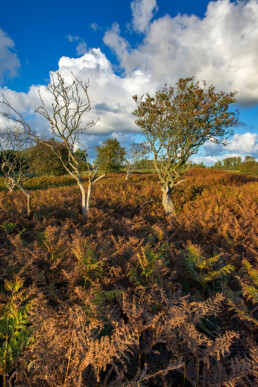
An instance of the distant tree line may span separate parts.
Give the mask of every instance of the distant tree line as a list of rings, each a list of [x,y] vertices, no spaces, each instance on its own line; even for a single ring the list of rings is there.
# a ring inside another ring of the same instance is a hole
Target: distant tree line
[[[258,163],[253,156],[248,155],[247,157],[246,155],[243,162],[241,157],[229,157],[222,160],[217,161],[217,162],[209,168],[213,169],[217,169],[233,171],[238,171],[238,172],[252,176],[258,176]],[[191,168],[208,168],[203,162],[197,163],[192,162],[194,163],[191,164]]]
[[[238,171],[241,173],[246,174],[253,176],[258,176],[258,162],[256,162],[255,158],[251,156],[245,156],[243,163],[241,157],[230,157],[226,158],[221,161],[217,161],[211,168],[227,170]]]
[[[49,175],[54,176],[60,176],[68,173],[65,168],[68,164],[68,153],[67,148],[63,142],[52,139],[39,142],[21,151],[11,149],[7,150],[0,150],[0,166],[7,157],[13,166],[15,159],[17,165],[13,168],[17,170],[19,165],[22,164],[24,171],[35,176]],[[92,163],[98,167],[98,170],[104,173],[114,173],[128,170],[130,174],[137,169],[144,170],[153,170],[153,161],[145,158],[140,158],[147,152],[142,143],[133,144],[127,152],[117,139],[112,139],[108,138],[101,146],[97,146],[97,155],[95,159]],[[92,166],[87,160],[88,155],[82,149],[78,148],[74,153],[82,171],[87,171],[89,165],[92,170]],[[62,158],[65,162],[65,166],[60,160],[56,153],[61,153]],[[55,148],[55,153],[51,150]],[[0,174],[4,175],[2,170]]]

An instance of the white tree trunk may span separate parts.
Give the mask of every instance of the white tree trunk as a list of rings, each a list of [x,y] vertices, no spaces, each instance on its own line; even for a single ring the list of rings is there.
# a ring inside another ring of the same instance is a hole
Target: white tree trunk
[[[127,182],[129,179],[129,177],[131,173],[129,170],[127,172],[125,181]]]
[[[30,219],[31,215],[31,197],[28,193],[26,194],[27,198],[27,214]]]
[[[175,212],[174,206],[172,201],[170,195],[173,189],[168,185],[170,184],[166,184],[162,189],[162,203],[165,211],[165,215],[168,216],[174,214]]]
[[[31,215],[31,195],[21,186],[19,186],[19,187],[26,197],[27,199],[27,215],[30,219]]]
[[[89,179],[88,188],[87,196],[86,207],[86,213],[87,217],[90,211],[91,196],[92,194],[92,187],[93,185],[91,179]]]
[[[9,178],[11,181],[13,185],[14,188],[15,185],[19,187],[20,189],[24,194],[27,198],[27,215],[30,219],[31,215],[31,195],[24,189],[22,185],[17,182],[17,181],[10,177]]]
[[[87,208],[86,199],[86,195],[85,190],[81,182],[78,183],[81,193],[81,197],[82,203],[81,201],[82,207],[81,206],[82,211],[82,214],[87,216],[88,215]]]

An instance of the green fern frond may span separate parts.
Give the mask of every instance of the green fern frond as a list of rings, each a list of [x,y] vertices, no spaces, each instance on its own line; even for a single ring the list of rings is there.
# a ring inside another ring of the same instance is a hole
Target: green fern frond
[[[29,302],[27,297],[22,289],[23,283],[19,277],[16,277],[14,281],[5,281],[5,290],[12,293],[5,297],[6,301],[5,305],[1,305],[0,326],[0,374],[6,375],[10,372],[17,358],[22,350],[27,346],[28,346],[31,335],[31,330],[29,327],[30,322],[29,319],[29,312],[31,308],[31,303]]]
[[[8,234],[12,233],[13,229],[14,231],[15,225],[15,224],[11,222],[8,223],[4,223],[1,225],[0,226],[1,227],[3,228],[7,235]]]
[[[215,281],[213,280],[219,279],[225,276],[235,270],[235,268],[233,265],[229,264],[216,271],[209,272],[208,275],[203,277],[205,283],[211,281]]]
[[[112,290],[103,292],[104,296],[107,301],[114,301],[114,300],[122,298],[123,294],[124,294],[123,290],[119,289],[116,289]]]

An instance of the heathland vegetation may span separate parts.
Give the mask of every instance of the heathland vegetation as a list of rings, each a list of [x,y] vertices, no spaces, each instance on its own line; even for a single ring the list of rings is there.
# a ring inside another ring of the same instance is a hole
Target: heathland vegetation
[[[127,183],[124,174],[110,175],[96,184],[90,216],[85,220],[79,204],[80,190],[75,188],[76,182],[70,176],[33,178],[24,185],[32,197],[33,213],[29,219],[26,215],[24,197],[18,190],[9,195],[1,178],[0,243],[1,276],[0,355],[0,370],[4,385],[11,383],[22,386],[161,386],[254,386],[257,381],[257,347],[255,341],[257,326],[257,271],[256,267],[257,183],[253,178],[221,171],[202,169],[189,169],[185,181],[175,191],[174,197],[177,216],[165,217],[161,201],[157,176],[150,174],[133,174]]]
[[[116,139],[110,139],[97,149],[97,159],[89,162],[88,149],[78,148],[82,134],[96,122],[84,120],[84,114],[91,110],[87,86],[71,75],[71,82],[68,86],[58,72],[52,76],[48,89],[52,105],[41,98],[41,105],[37,110],[48,122],[52,134],[51,138],[41,138],[4,97],[2,104],[8,109],[1,115],[16,126],[1,131],[0,224],[0,373],[3,386],[142,386],[253,386],[258,382],[256,330],[258,325],[257,306],[258,297],[257,266],[257,183],[254,177],[219,170],[190,168],[189,159],[207,139],[222,144],[237,121],[237,114],[228,110],[235,94],[216,93],[214,87],[202,88],[190,78],[179,80],[174,89],[165,87],[153,96],[134,97],[137,104],[134,114],[147,142],[132,144],[127,153]],[[155,174],[133,173],[141,166],[154,166]],[[54,176],[34,176],[46,173],[46,167]],[[125,173],[109,173],[118,171],[122,166]],[[151,153],[152,161],[144,159]]]

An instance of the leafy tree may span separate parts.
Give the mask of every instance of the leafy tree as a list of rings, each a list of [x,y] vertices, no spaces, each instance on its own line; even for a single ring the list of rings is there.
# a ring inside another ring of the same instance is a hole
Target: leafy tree
[[[199,162],[201,163],[193,163],[192,162],[191,167],[198,168],[206,168],[206,167],[203,162]]]
[[[103,170],[105,174],[106,175],[108,171],[109,172],[116,172],[120,170],[125,160],[125,151],[124,147],[122,147],[117,139],[107,139],[102,145],[97,147],[97,153],[96,164],[102,172]]]
[[[223,168],[226,169],[232,170],[236,170],[241,163],[241,157],[231,157],[223,159]]]
[[[88,169],[93,170],[93,168],[91,164],[89,163],[88,159],[88,155],[84,149],[78,148],[75,152],[75,156],[79,163],[79,164],[81,171],[88,171]]]
[[[52,139],[39,142],[34,146],[26,150],[25,155],[28,161],[29,166],[31,171],[33,171],[38,175],[53,175],[57,176],[62,175],[68,173],[64,166],[59,157],[55,154],[58,152],[62,155],[61,156],[65,163],[66,159],[66,167],[68,164],[68,152],[66,147],[64,143]],[[55,150],[55,153],[53,152],[51,148],[52,146]]]
[[[149,170],[153,171],[153,160],[146,159],[142,159],[137,162],[136,163],[136,168],[142,170]]]
[[[218,161],[214,164],[213,168],[220,169],[222,168],[222,161],[218,160],[220,161]]]
[[[154,157],[154,166],[159,176],[160,181],[162,185],[162,200],[163,206],[167,215],[174,213],[174,205],[170,196],[176,186],[183,181],[182,176],[188,167],[188,160],[192,155],[197,153],[201,145],[209,140],[216,143],[221,143],[225,144],[226,137],[233,133],[231,127],[237,123],[238,119],[237,114],[228,110],[230,104],[235,102],[235,97],[236,92],[226,93],[222,91],[216,92],[214,86],[207,87],[205,81],[203,89],[198,82],[194,83],[194,77],[191,78],[179,79],[175,87],[170,87],[164,86],[162,90],[157,91],[154,97],[147,94],[138,99],[137,95],[133,97],[137,104],[137,108],[133,113],[137,118],[136,123],[142,130],[147,142],[149,143]]]
[[[241,173],[256,177],[258,176],[258,162],[257,162],[253,160],[249,160],[244,162],[239,166],[239,170]]]
[[[255,161],[255,157],[248,155],[246,156],[245,157],[245,162],[251,161]]]

